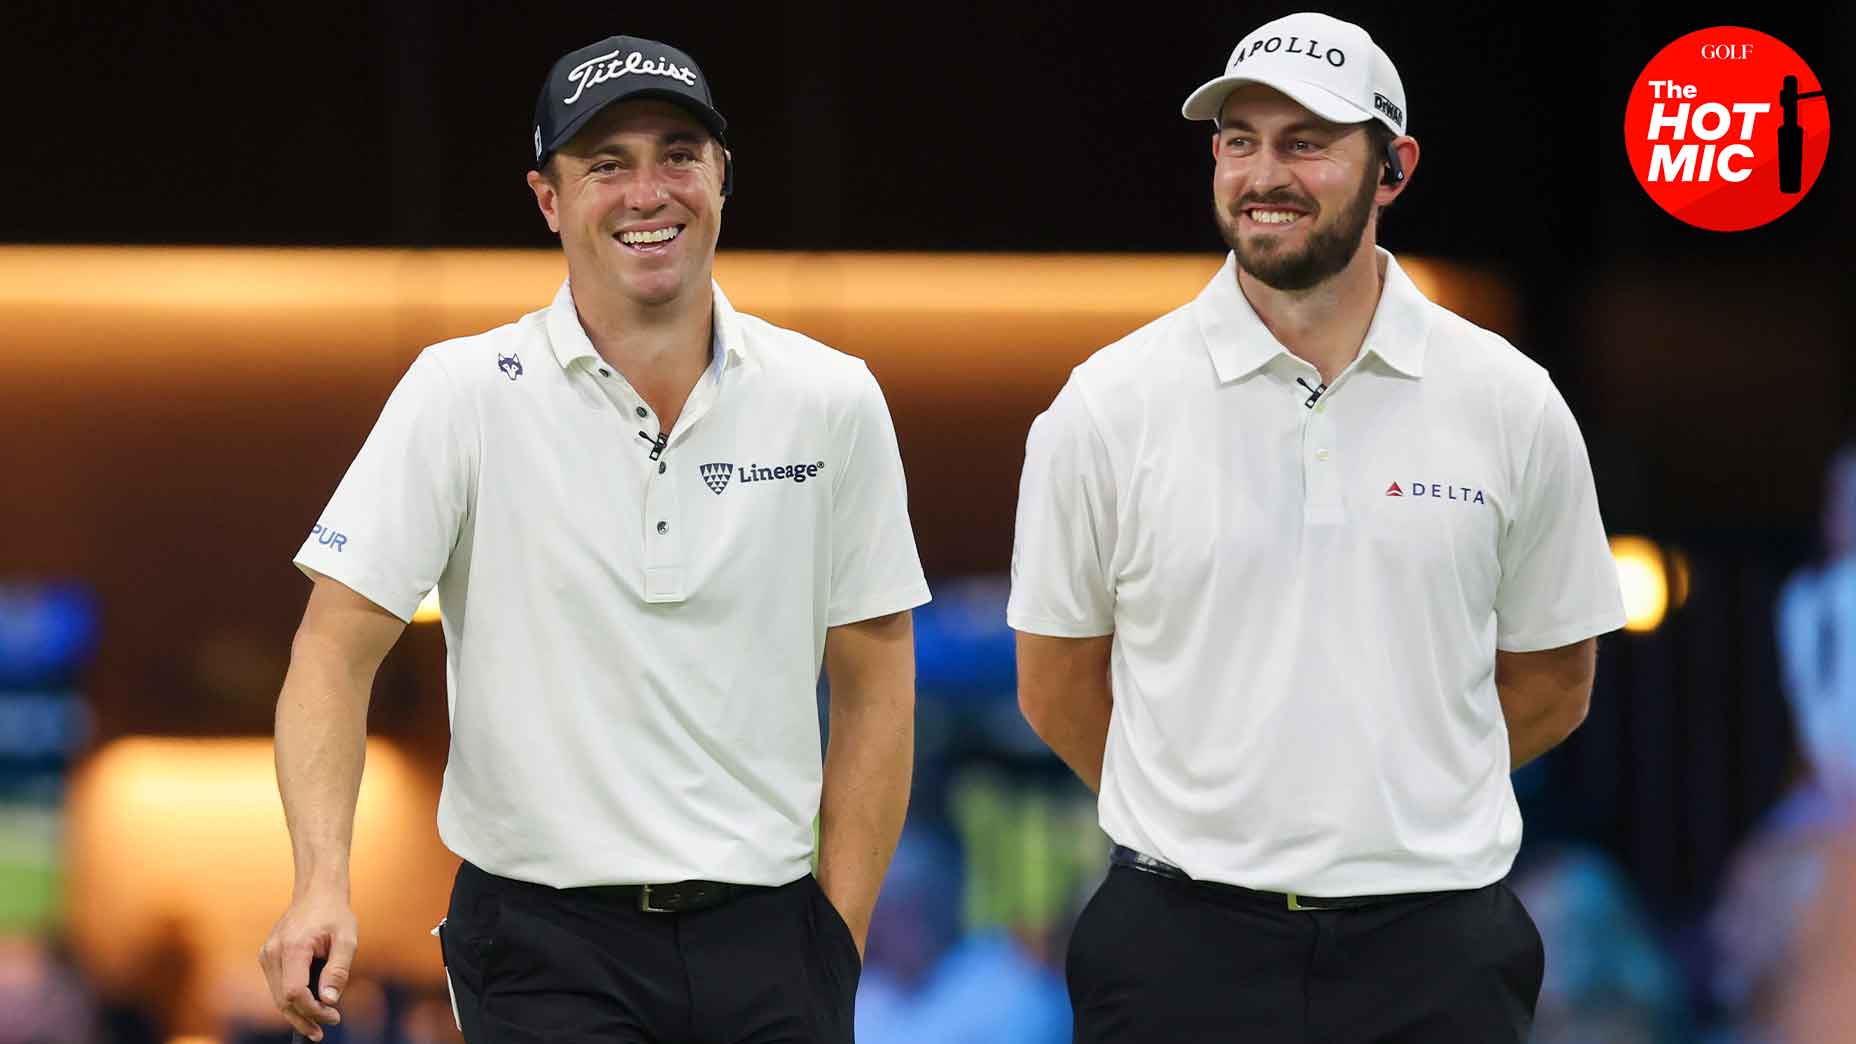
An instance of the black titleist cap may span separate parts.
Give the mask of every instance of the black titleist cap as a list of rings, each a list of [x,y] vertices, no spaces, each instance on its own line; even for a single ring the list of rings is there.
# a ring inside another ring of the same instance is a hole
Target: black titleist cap
[[[555,62],[537,98],[532,146],[534,169],[540,169],[554,152],[569,141],[594,115],[615,101],[657,97],[682,106],[722,141],[727,122],[716,109],[705,77],[692,58],[683,52],[656,41],[625,36],[614,36],[571,52]]]

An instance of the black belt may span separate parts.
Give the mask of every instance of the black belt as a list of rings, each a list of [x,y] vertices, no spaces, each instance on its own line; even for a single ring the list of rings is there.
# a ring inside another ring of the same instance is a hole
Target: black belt
[[[707,909],[722,905],[744,895],[767,890],[766,886],[753,886],[701,880],[690,880],[675,883],[615,886],[593,886],[567,890],[576,893],[597,893],[597,898],[616,900],[648,913],[678,913]]]
[[[1402,901],[1433,898],[1438,893],[1411,893],[1332,897],[1319,897],[1300,894],[1257,890],[1219,882],[1196,880],[1178,867],[1159,859],[1117,844],[1111,851],[1111,864],[1216,891],[1248,898],[1281,909],[1308,911],[1357,909]]]
[[[630,906],[647,913],[681,913],[713,908],[750,894],[771,890],[771,886],[748,885],[701,880],[691,880],[661,884],[579,886],[561,889],[493,875],[467,863],[471,870],[481,875],[491,886],[507,889],[532,890],[604,904]]]

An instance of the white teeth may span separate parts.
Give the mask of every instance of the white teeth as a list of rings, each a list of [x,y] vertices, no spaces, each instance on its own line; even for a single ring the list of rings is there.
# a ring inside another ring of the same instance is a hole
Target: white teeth
[[[1259,209],[1248,212],[1251,219],[1260,223],[1273,224],[1284,224],[1292,222],[1301,215],[1294,212],[1277,210],[1264,210]]]
[[[621,242],[630,245],[639,245],[661,243],[676,238],[682,230],[681,226],[673,226],[657,230],[646,231],[622,232],[619,237]]]

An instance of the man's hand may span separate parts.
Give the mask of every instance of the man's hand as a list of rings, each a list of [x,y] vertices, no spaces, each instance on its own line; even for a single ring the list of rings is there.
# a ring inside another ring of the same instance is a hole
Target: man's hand
[[[259,951],[259,959],[275,1003],[293,1028],[314,1042],[322,1039],[321,1025],[341,1022],[337,1006],[349,980],[358,942],[357,923],[345,897],[331,891],[309,892],[295,900],[282,916]],[[328,960],[320,978],[320,997],[311,994],[309,987],[311,961],[320,956]]]

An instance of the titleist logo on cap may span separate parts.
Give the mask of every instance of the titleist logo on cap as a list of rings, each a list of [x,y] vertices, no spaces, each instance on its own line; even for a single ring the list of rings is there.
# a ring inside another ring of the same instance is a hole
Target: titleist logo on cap
[[[563,99],[563,104],[574,104],[588,86],[595,86],[608,80],[631,74],[655,75],[671,78],[690,86],[696,86],[697,80],[694,70],[676,65],[667,60],[647,58],[642,52],[632,52],[622,61],[618,56],[621,52],[616,50],[581,63],[568,72],[567,79],[577,85],[572,95]]]

